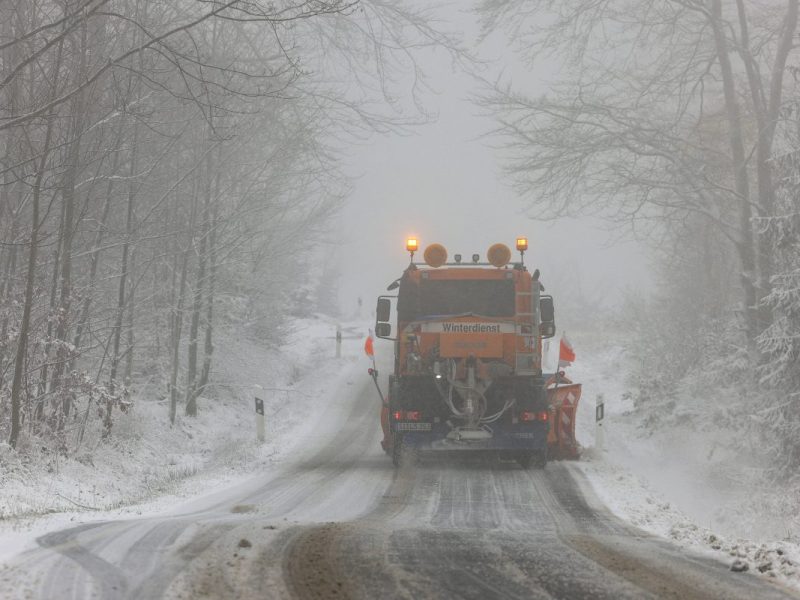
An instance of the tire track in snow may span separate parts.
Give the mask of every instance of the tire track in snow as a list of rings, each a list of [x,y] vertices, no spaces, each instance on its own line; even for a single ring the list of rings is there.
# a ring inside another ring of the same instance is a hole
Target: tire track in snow
[[[381,503],[371,514],[349,523],[305,528],[294,537],[288,548],[289,563],[284,573],[298,598],[417,598],[421,597],[460,598],[791,598],[793,594],[749,575],[729,573],[726,566],[713,560],[685,553],[671,545],[626,525],[608,512],[575,477],[576,470],[562,464],[551,464],[546,471],[523,471],[508,463],[444,463],[401,469]],[[330,587],[344,581],[347,587]]]

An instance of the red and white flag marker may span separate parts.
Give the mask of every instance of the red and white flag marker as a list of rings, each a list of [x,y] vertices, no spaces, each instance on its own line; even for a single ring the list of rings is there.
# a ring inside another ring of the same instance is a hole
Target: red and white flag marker
[[[562,334],[559,352],[559,360],[558,364],[559,368],[570,366],[575,361],[576,357],[574,350],[567,338],[566,334]]]
[[[372,359],[374,366],[374,339],[372,330],[370,328],[368,336],[365,341],[364,349],[366,355]]]
[[[377,390],[381,398],[382,404],[385,406],[386,402],[378,382],[378,372],[376,366],[374,351],[374,336],[371,328],[365,342],[364,348],[365,354],[372,360],[372,367],[368,371],[373,380]]]

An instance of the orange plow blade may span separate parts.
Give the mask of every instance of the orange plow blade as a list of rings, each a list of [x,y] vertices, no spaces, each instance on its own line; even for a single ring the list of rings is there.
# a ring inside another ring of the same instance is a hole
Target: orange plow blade
[[[551,411],[551,426],[548,438],[549,456],[554,459],[578,459],[580,455],[580,447],[575,437],[575,426],[578,406],[581,394],[581,384],[573,383],[563,376],[559,376],[558,381],[553,377],[547,383],[547,398]]]

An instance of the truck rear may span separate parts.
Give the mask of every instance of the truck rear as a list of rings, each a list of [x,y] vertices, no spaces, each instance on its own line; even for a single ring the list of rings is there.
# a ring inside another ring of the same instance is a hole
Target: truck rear
[[[434,243],[425,250],[423,263],[413,262],[418,243],[412,239],[406,244],[412,260],[400,278],[388,287],[397,294],[378,298],[376,336],[394,342],[394,363],[382,417],[385,435],[384,448],[398,466],[409,451],[467,450],[489,452],[518,461],[523,467],[544,467],[548,459],[548,447],[561,447],[570,436],[574,443],[574,423],[561,434],[557,429],[564,424],[551,422],[563,414],[552,403],[572,403],[574,417],[581,386],[546,378],[542,371],[542,341],[555,335],[553,297],[544,294],[538,270],[530,273],[523,262],[528,240],[520,238],[516,241],[521,260],[512,264],[510,248],[497,243],[488,250],[486,263],[474,254],[468,263],[459,254],[449,263],[446,248]],[[392,335],[393,304],[396,311],[396,335]],[[567,395],[564,391],[566,384],[572,386]]]

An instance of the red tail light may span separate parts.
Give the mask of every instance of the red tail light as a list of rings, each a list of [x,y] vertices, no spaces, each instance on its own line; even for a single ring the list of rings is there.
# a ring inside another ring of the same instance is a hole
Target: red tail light
[[[549,414],[547,411],[543,411],[536,413],[528,411],[524,411],[519,414],[519,421],[526,422],[536,421],[540,421],[545,422],[549,420]]]
[[[405,411],[400,410],[392,412],[392,416],[395,421],[418,421],[422,420],[422,415],[421,411]]]

